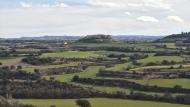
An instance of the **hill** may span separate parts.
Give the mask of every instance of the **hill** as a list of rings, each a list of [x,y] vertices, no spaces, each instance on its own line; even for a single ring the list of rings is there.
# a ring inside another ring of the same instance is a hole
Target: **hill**
[[[145,41],[149,42],[157,40],[163,38],[163,36],[152,36],[138,35],[116,35],[118,36],[113,36],[113,39],[120,41],[135,41],[139,42],[137,41],[141,42],[145,42]]]
[[[185,42],[183,43],[188,42],[190,42],[190,32],[183,32],[180,34],[173,34],[165,37],[161,39],[157,40],[157,42]]]
[[[100,34],[96,35],[88,35],[83,38],[78,40],[77,42],[88,43],[106,43],[113,42],[114,41],[111,36],[112,35],[107,35]]]

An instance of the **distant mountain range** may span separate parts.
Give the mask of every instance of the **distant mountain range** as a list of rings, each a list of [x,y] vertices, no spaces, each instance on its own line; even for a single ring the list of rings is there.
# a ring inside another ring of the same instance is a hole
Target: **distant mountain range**
[[[43,36],[39,37],[28,37],[14,38],[10,38],[13,40],[40,40],[53,41],[61,41],[70,40],[75,41],[81,38],[81,36]]]
[[[13,38],[7,40],[39,40],[54,41],[75,41],[80,39],[84,37],[85,36],[43,36],[39,37],[29,37]],[[152,36],[136,35],[116,35],[111,37],[115,40],[124,41],[153,41],[163,38],[163,36]]]

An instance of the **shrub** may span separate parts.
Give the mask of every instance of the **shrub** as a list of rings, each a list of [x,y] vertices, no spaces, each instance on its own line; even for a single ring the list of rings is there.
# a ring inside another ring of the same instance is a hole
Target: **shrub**
[[[80,107],[91,107],[91,105],[89,101],[87,100],[76,100],[76,104]]]

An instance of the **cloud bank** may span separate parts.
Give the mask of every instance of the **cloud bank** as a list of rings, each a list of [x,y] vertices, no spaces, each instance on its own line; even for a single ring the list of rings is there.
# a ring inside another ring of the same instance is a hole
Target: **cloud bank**
[[[61,35],[65,34],[72,35],[81,35],[103,33],[116,35],[121,34],[133,34],[156,35],[164,35],[172,33],[178,33],[184,31],[190,31],[190,16],[188,15],[190,12],[190,0],[31,0],[6,0],[4,1],[0,1],[0,37],[7,37],[30,36],[53,35]]]

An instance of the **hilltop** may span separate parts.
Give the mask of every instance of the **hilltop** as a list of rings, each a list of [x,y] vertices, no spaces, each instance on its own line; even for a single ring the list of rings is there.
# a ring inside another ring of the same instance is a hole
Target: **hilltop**
[[[190,42],[190,32],[183,32],[180,34],[173,34],[165,37],[161,39],[157,40],[157,42]]]
[[[99,34],[97,35],[88,35],[83,38],[78,40],[78,42],[89,43],[107,43],[115,41],[113,40],[111,35],[107,35]]]

